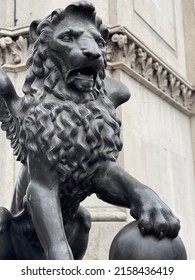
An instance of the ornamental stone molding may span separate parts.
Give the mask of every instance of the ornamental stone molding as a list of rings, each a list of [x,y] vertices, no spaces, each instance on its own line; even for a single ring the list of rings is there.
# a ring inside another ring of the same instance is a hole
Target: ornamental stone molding
[[[0,38],[0,65],[8,64],[15,65],[25,63],[27,50],[27,38],[25,38],[22,36],[20,36],[16,39],[14,39],[8,36],[5,36]]]
[[[110,27],[110,39],[108,43],[107,53],[108,67],[110,69],[121,69],[140,82],[146,87],[180,110],[190,117],[195,114],[195,89],[192,85],[177,74],[164,63],[149,50],[136,38],[124,27],[120,26]]]
[[[30,45],[28,33],[28,27],[24,27],[26,28],[12,29],[0,29],[0,66],[4,68],[5,70],[14,71],[20,71],[25,69],[25,66],[28,54],[29,45]]]
[[[187,81],[178,75],[148,49],[124,27],[120,26],[109,27],[110,31],[110,39],[107,45],[107,53],[108,69],[113,70],[120,69],[138,81],[172,105],[180,110],[187,115],[191,116],[195,114],[195,88]],[[12,29],[0,29],[0,64],[5,70],[14,71],[22,71],[25,69],[25,65],[27,58],[29,49],[31,49],[31,43],[28,34],[28,27],[22,27],[24,28]]]

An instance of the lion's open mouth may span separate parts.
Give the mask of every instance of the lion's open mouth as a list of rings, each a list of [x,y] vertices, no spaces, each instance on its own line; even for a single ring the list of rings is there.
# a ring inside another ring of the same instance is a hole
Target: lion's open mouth
[[[80,68],[69,71],[66,77],[66,80],[67,84],[73,84],[78,90],[83,91],[90,91],[93,89],[97,75],[96,71],[91,67],[83,67],[85,68]]]

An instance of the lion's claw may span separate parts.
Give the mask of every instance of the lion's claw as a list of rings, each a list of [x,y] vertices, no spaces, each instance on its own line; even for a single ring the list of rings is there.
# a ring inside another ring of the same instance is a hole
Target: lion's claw
[[[159,216],[154,214],[147,218],[146,219],[146,215],[143,215],[142,218],[138,219],[138,226],[142,234],[145,235],[152,234],[156,236],[157,238],[162,239],[167,236],[168,237],[173,238],[177,237],[178,233],[180,229],[180,225],[179,221],[173,214],[169,217],[164,217],[159,218]]]
[[[157,238],[162,239],[167,236],[168,237],[173,238],[177,237],[178,233],[180,229],[180,223],[179,219],[175,216],[167,205],[153,192],[149,189],[141,189],[141,191],[137,190],[136,195],[136,203],[133,203],[131,209],[130,213],[138,222],[138,226],[142,234],[145,235],[152,234],[156,236]]]

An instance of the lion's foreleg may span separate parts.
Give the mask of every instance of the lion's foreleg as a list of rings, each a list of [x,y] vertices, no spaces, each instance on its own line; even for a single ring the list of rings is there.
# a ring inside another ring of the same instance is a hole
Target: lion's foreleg
[[[16,181],[15,188],[10,210],[13,215],[17,214],[24,209],[24,197],[25,196],[27,187],[29,183],[30,178],[29,177],[28,169],[26,165],[22,165]]]
[[[82,259],[86,251],[88,243],[89,233],[91,226],[91,218],[90,214],[87,209],[83,208],[85,207],[80,206],[76,214],[73,219],[68,221],[65,226],[65,231],[67,235],[67,238],[73,253],[75,259],[77,260]]]
[[[32,218],[33,223],[40,241],[44,249],[47,259],[73,259],[72,253],[67,240],[64,229],[61,210],[60,203],[58,186],[59,184],[56,176],[42,163],[38,162],[33,159],[30,159],[29,167],[31,178],[31,180],[27,189],[27,202]]]
[[[94,178],[93,183],[95,186],[95,191],[98,197],[107,202],[116,205],[129,208],[131,209],[130,213],[138,221],[138,225],[140,229],[143,234],[148,234],[152,233],[156,235],[160,238],[162,238],[166,235],[173,238],[176,237],[180,228],[179,220],[176,218],[168,206],[161,200],[157,194],[148,187],[142,184],[135,179],[126,172],[117,164],[113,162],[103,164],[99,173]]]

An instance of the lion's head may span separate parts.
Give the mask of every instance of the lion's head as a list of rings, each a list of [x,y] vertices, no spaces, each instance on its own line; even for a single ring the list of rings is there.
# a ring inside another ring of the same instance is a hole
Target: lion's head
[[[21,122],[20,141],[27,153],[38,158],[40,154],[44,154],[51,166],[55,168],[61,175],[61,181],[72,179],[78,182],[92,175],[98,167],[102,160],[116,160],[122,145],[119,138],[120,128],[120,123],[116,116],[114,106],[107,96],[103,81],[105,76],[106,56],[105,44],[108,37],[108,31],[96,14],[93,6],[84,1],[70,5],[65,10],[57,10],[42,21],[32,22],[30,31],[31,36],[35,41],[34,48],[27,63],[27,74],[23,89],[25,94],[23,108],[24,116]]]
[[[88,93],[100,89],[105,75],[104,72],[106,64],[106,54],[105,45],[108,38],[108,29],[103,25],[101,20],[96,14],[93,6],[84,1],[70,5],[64,10],[59,9],[52,12],[53,13],[41,21],[33,21],[30,27],[30,35],[35,42],[33,51],[27,63],[27,77],[23,89],[24,93],[32,92],[31,87],[35,79],[39,79],[44,78],[44,89],[53,94],[58,98],[65,100],[69,99],[68,93],[70,88],[74,92],[81,93],[80,97],[75,96],[75,101],[81,103],[83,95],[82,92]],[[71,101],[74,95],[71,92]]]

